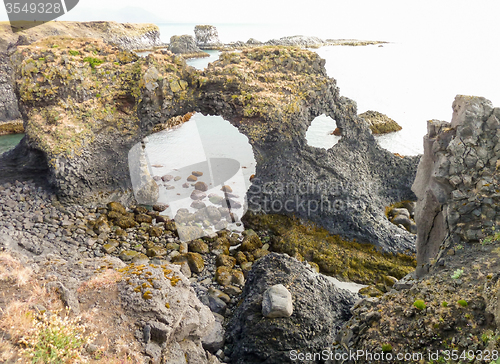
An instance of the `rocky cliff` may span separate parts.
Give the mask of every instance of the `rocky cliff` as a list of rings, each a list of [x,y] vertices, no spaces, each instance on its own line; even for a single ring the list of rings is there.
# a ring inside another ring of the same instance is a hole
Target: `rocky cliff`
[[[291,214],[317,222],[332,232],[360,242],[370,242],[392,252],[414,249],[414,237],[390,223],[384,215],[384,207],[396,201],[414,198],[410,188],[415,175],[418,158],[400,158],[379,147],[365,121],[357,116],[355,102],[341,96],[334,80],[327,77],[324,62],[316,53],[296,48],[257,48],[238,53],[226,53],[202,72],[187,66],[181,58],[164,51],[154,53],[143,59],[98,40],[65,38],[46,39],[30,46],[21,46],[12,58],[16,68],[17,89],[27,135],[25,146],[41,152],[48,162],[48,179],[62,201],[86,201],[90,203],[129,198],[131,186],[127,157],[130,148],[151,132],[155,125],[190,111],[223,116],[248,137],[255,153],[257,174],[248,196],[251,210]],[[341,130],[343,138],[333,148],[326,150],[308,146],[304,136],[313,118],[323,113],[333,118]],[[11,155],[24,154],[20,148]]]
[[[495,108],[486,98],[458,95],[453,103],[453,114],[451,122],[432,120],[428,122],[428,132],[424,139],[424,152],[419,165],[413,189],[418,198],[415,219],[418,225],[417,244],[417,271],[396,283],[391,291],[378,299],[366,299],[353,306],[353,316],[343,327],[337,339],[343,349],[374,353],[379,357],[392,355],[393,361],[398,353],[405,362],[441,362],[454,352],[463,353],[472,349],[469,359],[483,360],[477,353],[497,353],[499,349],[500,305],[499,255],[500,195],[500,108]],[[356,363],[373,363],[372,358],[361,356]]]
[[[148,49],[163,45],[160,40],[158,26],[151,24],[122,24],[114,22],[49,22],[33,28],[13,33],[9,22],[0,22],[0,122],[15,122],[21,119],[16,96],[14,90],[13,68],[9,58],[16,50],[18,46],[30,44],[45,37],[58,35],[72,37],[89,37],[102,39],[107,43],[116,45],[123,49]]]
[[[424,138],[424,154],[419,165],[416,179],[412,188],[418,198],[416,217],[418,228],[417,253],[417,274],[422,275],[429,271],[429,266],[435,264],[439,265],[443,256],[451,249],[466,242],[478,242],[495,232],[500,224],[500,176],[498,172],[500,168],[500,108],[494,108],[491,102],[481,97],[457,96],[453,104],[453,116],[451,122],[433,120],[428,122],[428,133]]]

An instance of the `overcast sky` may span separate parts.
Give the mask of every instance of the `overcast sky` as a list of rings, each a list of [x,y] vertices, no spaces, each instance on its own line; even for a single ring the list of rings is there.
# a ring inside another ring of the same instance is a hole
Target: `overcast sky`
[[[500,0],[421,0],[417,1],[397,0],[319,0],[297,1],[271,0],[236,1],[232,0],[201,0],[179,1],[151,0],[122,0],[118,3],[99,0],[80,0],[79,4],[69,13],[60,18],[60,20],[111,20],[126,21],[120,8],[134,7],[143,9],[144,13],[137,14],[133,9],[128,9],[130,17],[139,16],[145,22],[158,22],[163,18],[166,22],[185,23],[233,23],[300,24],[313,31],[319,27],[328,27],[334,33],[340,32],[355,37],[368,35],[372,38],[390,38],[398,35],[425,36],[441,35],[479,39],[483,34],[500,33],[498,17],[500,13]],[[7,20],[6,10],[2,7],[0,14],[1,20]]]

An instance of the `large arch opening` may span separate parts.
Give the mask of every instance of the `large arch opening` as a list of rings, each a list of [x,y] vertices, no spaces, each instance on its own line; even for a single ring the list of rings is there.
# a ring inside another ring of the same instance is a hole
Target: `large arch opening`
[[[307,144],[312,147],[328,149],[332,148],[342,137],[336,132],[337,128],[336,121],[332,118],[323,114],[316,117],[311,123],[306,133]]]
[[[137,203],[162,205],[166,208],[161,214],[175,220],[181,240],[187,240],[211,234],[221,229],[236,230],[243,230],[240,220],[247,208],[246,193],[251,184],[250,180],[255,175],[256,163],[252,148],[247,137],[239,132],[237,128],[219,116],[205,116],[196,112],[189,120],[173,128],[151,134],[133,147],[129,153],[129,163],[132,183]]]

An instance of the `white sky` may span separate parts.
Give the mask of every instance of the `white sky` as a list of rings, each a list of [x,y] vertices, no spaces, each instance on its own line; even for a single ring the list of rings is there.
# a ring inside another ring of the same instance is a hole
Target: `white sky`
[[[68,14],[59,20],[113,20],[114,8],[139,7],[170,22],[181,23],[260,23],[299,24],[312,31],[321,27],[328,27],[334,37],[339,32],[352,38],[392,39],[399,36],[412,37],[455,36],[480,39],[484,34],[500,33],[498,17],[500,13],[500,0],[420,0],[416,1],[398,0],[319,0],[297,1],[271,0],[236,1],[232,0],[200,0],[178,1],[152,0],[120,0],[120,2],[105,2],[101,0],[80,0],[79,4]],[[99,9],[109,19],[94,19],[88,18],[91,10]],[[0,20],[7,20],[5,7],[0,7]]]

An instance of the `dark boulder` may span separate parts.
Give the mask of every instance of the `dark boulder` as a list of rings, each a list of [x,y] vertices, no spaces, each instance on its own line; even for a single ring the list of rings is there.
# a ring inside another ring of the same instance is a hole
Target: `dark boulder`
[[[232,349],[230,356],[234,364],[271,363],[280,364],[290,362],[290,351],[297,350],[304,352],[319,352],[326,348],[330,348],[340,327],[351,317],[350,309],[359,297],[351,292],[338,288],[324,276],[315,272],[307,265],[287,255],[272,253],[258,260],[249,273],[242,296],[242,302],[236,310],[228,325],[226,333],[226,341]],[[288,318],[264,318],[262,314],[262,301],[264,292],[270,287],[277,284],[282,284],[290,291],[293,301],[293,314]]]

